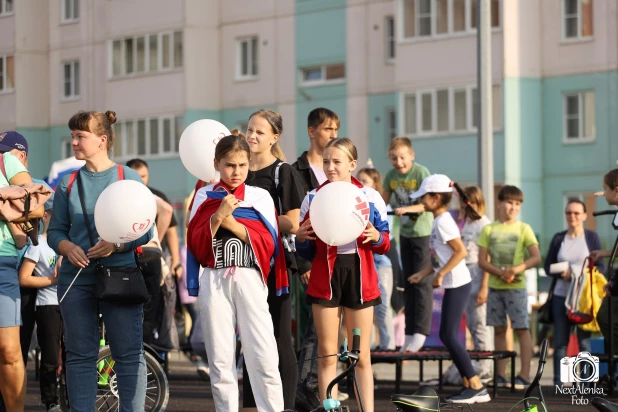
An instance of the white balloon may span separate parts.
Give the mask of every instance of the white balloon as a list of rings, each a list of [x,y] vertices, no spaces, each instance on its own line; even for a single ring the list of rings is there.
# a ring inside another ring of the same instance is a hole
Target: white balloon
[[[362,233],[368,224],[370,212],[369,202],[363,191],[352,183],[346,182],[333,182],[320,189],[315,195],[310,206],[310,218],[312,226],[317,236],[325,243],[332,246],[341,246],[356,240]]]
[[[207,119],[203,119],[191,123],[184,131],[181,136],[179,144],[179,152],[181,160],[185,168],[194,176],[203,181],[207,182],[216,177],[216,172],[214,168],[214,163],[215,149],[218,142],[221,138],[231,134],[229,130],[223,125],[215,120]]]
[[[100,195],[95,206],[94,217],[96,229],[101,239],[113,243],[126,243],[137,239],[144,235],[154,224],[156,215],[156,202],[153,194],[143,183],[132,180],[120,180],[107,187]]]

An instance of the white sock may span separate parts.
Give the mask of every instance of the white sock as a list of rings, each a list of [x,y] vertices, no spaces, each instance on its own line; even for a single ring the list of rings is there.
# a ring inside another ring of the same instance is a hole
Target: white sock
[[[418,333],[413,334],[415,335],[405,335],[404,345],[402,346],[401,351],[402,352],[406,351],[411,352],[418,352],[423,346],[426,339],[425,335]]]

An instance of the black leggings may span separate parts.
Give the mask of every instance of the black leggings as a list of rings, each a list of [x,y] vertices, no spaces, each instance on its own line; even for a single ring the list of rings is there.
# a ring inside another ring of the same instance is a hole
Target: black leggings
[[[459,340],[459,329],[463,314],[468,301],[472,286],[471,281],[465,285],[456,288],[446,289],[443,297],[439,335],[441,340],[446,347],[453,361],[461,376],[470,379],[476,375],[469,356],[463,343]]]
[[[432,277],[429,276],[423,279],[420,283],[412,284],[407,281],[407,278],[430,265],[429,241],[429,237],[409,238],[400,235],[400,249],[402,264],[403,277],[405,280],[405,335],[413,335],[418,333],[426,336],[430,336],[433,302],[433,296]]]
[[[269,291],[268,296],[269,311],[272,318],[279,359],[279,371],[282,376],[282,381],[284,401],[285,408],[293,410],[296,397],[296,391],[298,368],[291,368],[297,361],[296,355],[294,350],[291,331],[292,307],[292,298],[289,293],[281,296],[276,296],[276,279],[275,274],[271,272],[268,278],[268,287]],[[254,408],[256,405],[252,391],[250,382],[245,363],[243,367],[243,407],[248,408]],[[282,375],[287,371],[289,372],[284,376]]]

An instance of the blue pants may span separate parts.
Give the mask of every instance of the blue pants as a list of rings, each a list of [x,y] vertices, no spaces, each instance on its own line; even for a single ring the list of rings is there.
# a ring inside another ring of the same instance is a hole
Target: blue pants
[[[446,347],[454,363],[462,377],[469,379],[476,375],[469,356],[466,350],[465,343],[462,343],[459,338],[459,328],[463,315],[472,287],[472,283],[468,283],[460,287],[445,289],[442,305],[440,328],[439,337]]]
[[[146,367],[143,350],[142,313],[142,305],[121,305],[108,302],[98,302],[94,295],[95,285],[73,285],[60,305],[65,335],[67,384],[72,412],[91,412],[95,410],[95,402],[97,390],[97,372],[96,365],[99,349],[99,308],[102,314],[112,355],[114,360],[120,400],[120,412],[144,412],[146,389]],[[58,299],[64,295],[68,285],[58,284]]]
[[[566,297],[554,296],[552,300],[552,308],[554,320],[554,353],[553,357],[554,369],[554,384],[561,385],[560,376],[560,362],[562,358],[566,356],[567,348],[572,327],[575,326],[568,319],[565,303]],[[580,347],[580,351],[590,351],[590,343],[591,333],[584,331],[576,326],[578,342]]]

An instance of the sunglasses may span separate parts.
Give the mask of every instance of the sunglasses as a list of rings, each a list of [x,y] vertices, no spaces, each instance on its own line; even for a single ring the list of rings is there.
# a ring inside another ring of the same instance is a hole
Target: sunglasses
[[[567,215],[573,215],[577,216],[583,213],[580,212],[576,212],[568,211],[564,213]]]

